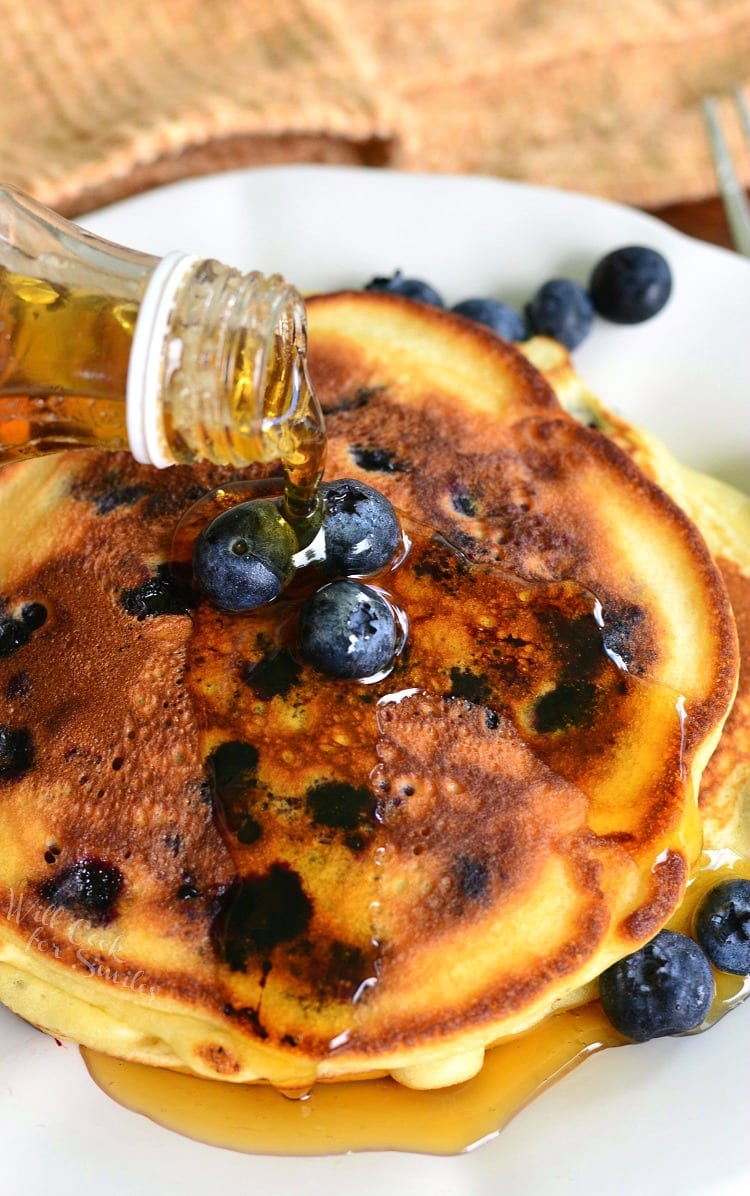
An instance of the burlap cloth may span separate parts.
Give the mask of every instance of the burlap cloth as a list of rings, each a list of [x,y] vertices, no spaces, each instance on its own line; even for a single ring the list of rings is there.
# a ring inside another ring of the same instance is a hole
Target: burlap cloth
[[[161,182],[230,167],[295,161],[340,162],[419,170],[481,173],[571,188],[650,207],[716,193],[699,104],[700,97],[750,78],[750,0],[363,0],[0,0],[0,61],[4,93],[0,111],[0,178],[20,185],[59,210],[73,215]]]

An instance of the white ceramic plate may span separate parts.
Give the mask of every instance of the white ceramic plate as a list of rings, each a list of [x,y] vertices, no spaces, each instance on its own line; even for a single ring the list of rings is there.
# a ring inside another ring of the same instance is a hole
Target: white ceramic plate
[[[432,281],[451,304],[470,295],[493,294],[521,304],[548,277],[566,275],[584,281],[597,258],[616,246],[639,242],[660,249],[671,262],[675,278],[674,297],[661,316],[642,326],[621,329],[597,320],[591,337],[574,355],[580,372],[604,402],[654,431],[687,463],[718,473],[747,490],[750,486],[750,332],[750,262],[691,240],[634,211],[589,198],[491,180],[394,175],[384,172],[298,167],[230,173],[163,188],[88,217],[81,223],[111,239],[159,254],[177,248],[214,256],[241,267],[281,272],[305,291],[358,285],[395,269]],[[749,1189],[747,1061],[750,1056],[750,1001],[707,1034],[600,1053],[524,1110],[497,1140],[457,1159],[382,1153],[309,1159],[245,1156],[193,1143],[115,1105],[90,1081],[75,1047],[61,1047],[0,1009],[0,1141],[4,1190],[22,1195],[78,1196],[98,1189],[110,1196],[203,1196],[208,1191],[376,1196],[427,1191],[433,1196],[632,1195],[745,1196]]]

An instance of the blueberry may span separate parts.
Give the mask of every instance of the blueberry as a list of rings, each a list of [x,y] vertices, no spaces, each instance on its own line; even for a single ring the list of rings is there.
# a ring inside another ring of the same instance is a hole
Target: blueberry
[[[170,572],[168,565],[162,563],[157,568],[156,573],[138,586],[121,592],[120,600],[127,613],[142,622],[147,618],[165,615],[183,615],[189,612],[181,588]]]
[[[30,769],[34,761],[34,744],[30,733],[26,728],[12,729],[5,725],[0,725],[0,779],[14,779]]]
[[[647,945],[608,968],[600,977],[600,995],[605,1014],[620,1033],[637,1042],[693,1030],[703,1022],[710,1008],[714,993],[713,975],[708,960],[699,946],[686,936],[673,931],[663,930]]]
[[[375,447],[369,447],[362,445],[352,445],[350,451],[355,463],[361,468],[368,471],[389,473],[410,472],[410,465],[405,461],[400,460],[392,451],[385,448]]]
[[[579,284],[567,279],[554,279],[544,283],[524,309],[530,329],[536,334],[548,336],[557,340],[570,350],[574,349],[585,339],[591,328],[593,316],[592,304],[585,290]]]
[[[503,339],[516,342],[526,339],[527,333],[525,321],[518,311],[508,304],[492,298],[469,298],[455,305],[452,311],[474,321],[487,326]]]
[[[75,914],[87,918],[92,924],[103,925],[111,921],[116,912],[116,903],[122,889],[124,878],[119,869],[106,861],[88,856],[83,856],[43,883],[40,889],[42,898],[56,908],[63,908]]]
[[[30,631],[34,631],[43,626],[47,618],[47,609],[42,603],[36,602],[29,602],[24,604],[21,610],[21,620],[25,627]]]
[[[9,657],[29,641],[33,632],[43,626],[47,617],[47,611],[43,604],[35,602],[28,602],[22,608],[18,619],[4,612],[0,613],[0,657]]]
[[[305,602],[300,613],[299,634],[302,652],[322,673],[341,678],[365,678],[373,676],[390,665],[396,652],[397,633],[395,616],[390,606],[377,591],[357,581],[340,580],[331,582],[317,591]]]
[[[696,938],[711,961],[722,971],[738,975],[750,975],[750,881],[737,878],[724,881],[715,886],[703,899],[698,908],[695,927]]]
[[[623,324],[639,323],[656,315],[667,304],[672,288],[672,278],[669,266],[663,256],[655,250],[639,246],[628,246],[610,252],[595,267],[589,283],[589,291],[595,310],[610,321]]]
[[[366,291],[394,293],[439,307],[444,307],[444,301],[441,295],[429,284],[419,279],[406,278],[398,270],[391,277],[375,277],[364,287]]]
[[[398,546],[400,533],[399,524],[393,506],[385,496],[365,483],[350,478],[323,484],[321,494],[324,508],[323,527],[325,543],[325,571],[330,575],[365,575],[376,571],[386,565],[393,557]]]
[[[130,485],[111,489],[91,496],[94,504],[99,515],[105,515],[122,506],[129,506],[134,504],[149,493],[148,488],[142,485]]]
[[[276,599],[293,571],[293,558],[297,545],[294,533],[273,502],[261,498],[236,505],[217,516],[199,535],[193,554],[193,571],[195,582],[218,607],[232,611],[250,610]]]
[[[266,874],[255,874],[235,880],[221,897],[216,914],[211,925],[211,940],[217,953],[233,971],[245,971],[252,957],[265,957],[270,965],[270,955],[278,945],[289,942],[305,932],[313,915],[313,905],[304,889],[300,875],[284,863],[273,863]]]
[[[10,657],[21,647],[30,641],[30,631],[20,620],[16,620],[12,616],[2,615],[0,619],[0,657]]]

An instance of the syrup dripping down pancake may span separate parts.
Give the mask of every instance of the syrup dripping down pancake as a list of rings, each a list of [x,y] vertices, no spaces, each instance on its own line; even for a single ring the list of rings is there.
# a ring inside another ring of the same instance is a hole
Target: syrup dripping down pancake
[[[236,1081],[262,1079],[283,1086],[387,1072],[414,1086],[437,1087],[475,1073],[488,1046],[568,1002],[608,964],[653,936],[678,906],[702,843],[697,787],[733,700],[737,673],[736,632],[725,588],[695,524],[611,440],[567,414],[540,373],[515,349],[456,318],[389,296],[341,294],[310,301],[311,373],[327,417],[330,477],[358,476],[385,492],[404,515],[404,560],[375,579],[407,614],[408,640],[390,675],[372,684],[327,680],[299,658],[294,642],[295,595],[249,616],[223,614],[178,585],[168,570],[174,528],[186,507],[227,476],[210,469],[150,471],[123,457],[75,453],[9,468],[0,477],[0,502],[7,529],[0,551],[3,630],[0,639],[0,833],[0,997],[35,1025],[109,1053]]]
[[[704,825],[704,847],[711,852],[727,848],[740,857],[750,858],[750,498],[721,481],[681,465],[657,439],[608,410],[586,389],[563,346],[545,338],[536,338],[522,347],[525,354],[545,375],[563,405],[581,421],[599,429],[629,454],[642,470],[669,493],[696,524],[705,539],[726,586],[738,631],[741,656],[737,694],[718,746],[703,773],[698,803]]]

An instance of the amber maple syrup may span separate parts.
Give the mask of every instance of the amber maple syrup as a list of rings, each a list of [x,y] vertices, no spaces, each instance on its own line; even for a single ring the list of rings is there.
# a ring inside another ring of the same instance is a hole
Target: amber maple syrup
[[[496,1137],[515,1115],[564,1075],[598,1051],[629,1044],[610,1024],[597,999],[553,1014],[532,1029],[488,1049],[482,1069],[474,1078],[452,1087],[430,1091],[412,1090],[387,1077],[318,1083],[307,1093],[283,1094],[267,1084],[233,1084],[122,1061],[82,1047],[84,1061],[94,1081],[117,1102],[171,1130],[212,1145],[248,1153],[295,1156],[335,1154],[356,1151],[402,1151],[440,1155],[458,1154]],[[188,569],[193,541],[206,522],[231,505],[257,495],[273,495],[275,482],[236,482],[201,499],[185,516],[175,535],[173,565]],[[703,854],[683,901],[667,926],[691,935],[697,906],[710,889],[728,877],[750,878],[750,863],[727,849]],[[715,972],[715,997],[706,1020],[693,1034],[707,1030],[750,994],[750,978]],[[408,533],[417,534],[414,527],[406,521]]]
[[[280,461],[284,479],[284,504],[292,522],[304,524],[314,510],[325,458],[326,441],[322,417],[306,371],[304,310],[298,296],[277,278],[241,274],[215,263],[202,263],[177,292],[162,350],[158,419],[165,463],[190,464],[200,459],[240,467],[259,462]],[[114,451],[131,448],[127,393],[136,328],[149,275],[144,269],[137,285],[130,278],[120,282],[119,296],[100,289],[15,272],[0,266],[0,465],[74,447]]]
[[[4,344],[0,353],[2,396],[0,400],[0,461],[5,462],[31,457],[74,445],[109,450],[127,449],[124,404],[124,387],[138,307],[135,302],[113,303],[108,296],[82,290],[74,291],[0,268],[0,325]],[[92,398],[93,389],[100,393]]]
[[[144,1114],[165,1127],[207,1143],[249,1153],[288,1155],[322,1155],[355,1151],[390,1150],[443,1155],[457,1154],[496,1135],[523,1106],[576,1064],[603,1047],[623,1042],[606,1020],[597,1002],[583,1008],[561,1013],[534,1030],[489,1051],[483,1068],[475,1078],[453,1087],[432,1091],[411,1090],[388,1078],[319,1084],[301,1098],[289,1099],[269,1086],[228,1084],[137,1064],[125,1063],[83,1048],[82,1053],[90,1074],[103,1091],[128,1108]]]
[[[385,1078],[323,1084],[293,1100],[266,1085],[236,1085],[115,1060],[82,1047],[90,1074],[109,1096],[167,1127],[194,1138],[241,1151],[276,1154],[324,1154],[355,1150],[405,1150],[438,1154],[455,1154],[496,1135],[523,1106],[591,1053],[625,1043],[594,1002],[550,1016],[536,1028],[490,1049],[480,1074],[463,1084],[437,1091],[414,1091]],[[83,263],[98,255],[120,289],[92,288],[60,266],[60,256],[46,253],[53,272],[40,277],[0,266],[0,464],[76,446],[113,451],[129,448],[125,393],[140,303],[156,259],[117,250],[111,256],[88,240]],[[283,502],[290,520],[303,532],[314,528],[326,437],[305,367],[304,342],[284,321],[263,349],[264,419],[258,425],[258,346],[249,327],[226,316],[247,280],[215,263],[203,263],[177,307],[177,329],[164,362],[168,385],[161,414],[169,458],[178,464],[203,459],[236,465],[280,459],[283,471]],[[690,932],[695,905],[704,891],[727,875],[750,875],[750,865],[728,855],[707,856],[671,926]],[[717,974],[716,998],[703,1030],[745,997],[748,979]],[[222,310],[221,352],[212,354],[204,330],[211,330],[217,275],[233,301]],[[56,249],[71,241],[71,225],[53,224],[32,204],[22,205],[29,219],[55,238]],[[203,404],[204,390],[195,377],[205,365],[216,381],[220,407]],[[216,499],[217,508],[238,500],[230,488]]]
[[[453,1087],[431,1091],[411,1090],[388,1078],[319,1084],[302,1096],[292,1100],[268,1086],[230,1084],[139,1064],[123,1062],[85,1048],[81,1050],[90,1075],[103,1091],[128,1109],[145,1115],[166,1128],[209,1144],[249,1153],[285,1155],[320,1155],[359,1151],[402,1151],[440,1155],[458,1154],[496,1137],[516,1114],[558,1080],[599,1050],[628,1044],[606,1019],[598,1000],[554,1014],[529,1031],[488,1050],[482,1070],[474,1078]],[[689,933],[698,903],[710,888],[731,876],[750,878],[750,862],[726,852],[705,855],[681,906],[668,926]],[[715,972],[716,993],[709,1015],[696,1033],[707,1030],[749,994],[750,978]]]
[[[84,1047],[80,1049],[90,1074],[101,1089],[125,1108],[143,1114],[164,1127],[205,1143],[247,1153],[294,1156],[335,1154],[356,1151],[402,1151],[439,1155],[456,1155],[496,1137],[517,1113],[564,1075],[598,1051],[629,1044],[610,1024],[596,998],[585,1004],[552,1014],[535,1027],[488,1049],[482,1069],[474,1078],[452,1087],[429,1091],[412,1090],[387,1077],[317,1083],[309,1092],[285,1094],[263,1084],[233,1084],[115,1059]],[[726,849],[703,853],[683,901],[667,926],[691,935],[699,902],[711,888],[730,877],[750,879],[750,861]],[[750,995],[750,978],[714,971],[715,997],[704,1023],[684,1038],[708,1029]],[[237,502],[237,493],[216,501]]]

